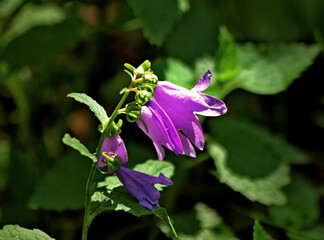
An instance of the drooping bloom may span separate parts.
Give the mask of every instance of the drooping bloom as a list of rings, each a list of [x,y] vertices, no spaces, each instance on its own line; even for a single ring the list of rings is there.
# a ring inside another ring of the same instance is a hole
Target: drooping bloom
[[[141,121],[137,120],[139,126],[152,140],[157,152],[159,160],[163,159],[165,154],[163,146],[177,154],[181,154],[195,157],[195,151],[191,143],[201,150],[204,148],[204,138],[202,128],[196,114],[216,117],[226,113],[227,109],[223,101],[209,95],[201,93],[210,85],[211,73],[208,69],[200,79],[194,88],[190,90],[166,81],[158,81],[154,94],[154,99],[151,99],[146,105],[142,107],[142,119],[145,123],[147,127],[147,131]]]
[[[116,170],[115,174],[132,196],[136,198],[141,205],[149,209],[149,210],[153,210],[152,205],[158,205],[158,200],[160,196],[159,191],[155,188],[154,184],[173,185],[172,181],[170,180],[161,173],[158,177],[151,176],[147,174],[129,169],[124,166],[128,162],[127,152],[123,140],[118,136],[113,136],[105,139],[103,144],[102,151],[103,152],[110,156],[114,156],[113,152],[120,157],[122,161],[120,167]],[[103,161],[105,158],[102,156],[99,157],[98,166],[103,167],[106,165]]]

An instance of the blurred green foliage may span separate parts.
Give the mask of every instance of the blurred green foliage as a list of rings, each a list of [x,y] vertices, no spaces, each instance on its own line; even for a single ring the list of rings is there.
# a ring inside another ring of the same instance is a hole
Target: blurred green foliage
[[[89,239],[125,239],[135,233],[145,239],[168,239],[174,226],[180,239],[262,239],[324,240],[323,210],[324,154],[321,140],[324,133],[323,68],[324,1],[319,0],[264,1],[250,0],[235,1],[231,0],[127,0],[75,0],[0,0],[0,228],[7,224],[18,224],[23,227],[9,225],[0,231],[0,239],[13,232],[51,239],[39,230],[28,230],[22,227],[40,229],[55,239],[80,239],[82,220],[85,183],[90,165],[90,160],[70,152],[74,149],[65,147],[61,140],[66,131],[86,145],[88,153],[94,153],[99,139],[98,123],[87,107],[65,98],[69,92],[83,92],[100,102],[109,116],[120,97],[119,91],[128,85],[128,76],[123,73],[123,63],[128,62],[135,66],[148,59],[153,63],[152,68],[161,80],[167,80],[190,89],[208,68],[213,72],[211,84],[205,93],[223,99],[229,108],[227,115],[214,119],[201,118],[206,136],[207,151],[197,153],[197,159],[188,159],[166,151],[166,157],[174,166],[167,162],[160,163],[175,183],[161,193],[160,207],[154,214],[163,220],[157,223],[148,210],[138,207],[137,202],[112,178],[97,177],[102,190],[107,184],[111,189],[97,194],[93,200],[109,211],[95,219],[89,230]],[[129,156],[128,168],[134,166],[151,174],[153,164],[156,171],[162,169],[146,159],[156,159],[152,142],[133,124],[124,123],[121,135],[125,142]],[[137,214],[121,214],[124,211]]]

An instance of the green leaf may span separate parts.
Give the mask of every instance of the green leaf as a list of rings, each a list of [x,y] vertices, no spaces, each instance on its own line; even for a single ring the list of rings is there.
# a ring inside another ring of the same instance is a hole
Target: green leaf
[[[258,220],[255,220],[254,224],[253,239],[254,240],[272,240],[272,236],[271,238],[266,232],[261,225]]]
[[[178,5],[177,1],[171,0],[161,0],[157,1],[143,0],[128,0],[129,4],[133,10],[135,16],[139,19],[144,32],[145,37],[149,40],[151,44],[161,45],[169,33],[172,28],[174,23],[178,16]]]
[[[106,112],[104,108],[100,105],[97,102],[87,95],[83,93],[71,93],[66,96],[73,98],[77,101],[83,103],[87,105],[93,113],[94,113],[101,123],[102,126],[105,126],[108,121],[108,117]]]
[[[194,206],[194,210],[188,214],[182,215],[177,215],[173,218],[175,227],[176,227],[179,234],[179,239],[184,240],[193,240],[197,239],[206,240],[214,239],[231,240],[238,240],[235,236],[230,230],[224,223],[221,217],[216,210],[211,208],[205,204],[199,202]],[[171,237],[170,227],[168,229],[165,224],[161,223],[159,227],[167,236]]]
[[[85,29],[85,25],[78,17],[71,15],[66,20],[53,25],[41,26],[35,27],[9,42],[0,54],[1,54],[1,59],[8,62],[12,68],[21,68],[22,66],[40,64],[47,60],[55,54],[59,54],[63,52],[67,49],[73,47],[77,41],[81,39],[84,35]]]
[[[284,205],[287,200],[285,194],[279,189],[281,188],[289,183],[290,179],[289,174],[289,168],[286,164],[282,164],[277,167],[273,172],[266,176],[261,178],[252,179],[246,176],[239,175],[234,172],[227,166],[228,154],[225,148],[218,144],[214,143],[210,143],[206,146],[209,153],[214,160],[217,171],[212,172],[219,180],[221,182],[226,184],[234,190],[239,192],[252,201],[257,201],[265,205]],[[246,159],[241,159],[242,162]]]
[[[242,70],[238,76],[234,79],[232,83],[235,87],[244,89],[251,92],[259,94],[275,94],[280,92],[286,90],[289,85],[296,79],[313,63],[314,59],[319,54],[319,47],[316,45],[307,45],[300,43],[289,43],[265,44],[255,45],[251,43],[238,45],[237,46],[238,66]]]
[[[96,162],[97,160],[97,158],[91,153],[89,151],[79,140],[75,138],[70,138],[72,137],[68,134],[65,134],[62,140],[64,144],[65,144],[73,148],[78,151],[79,151],[80,154],[89,158],[93,161]]]
[[[183,17],[177,24],[174,28],[172,33],[168,38],[166,42],[166,48],[169,54],[174,57],[178,58],[188,63],[192,64],[196,58],[200,57],[207,53],[211,54],[215,53],[218,33],[218,21],[212,7],[211,7],[204,2],[198,1],[192,3],[190,10],[183,15]]]
[[[84,161],[83,157],[77,154],[68,155],[61,159],[55,164],[54,168],[46,173],[38,183],[33,194],[29,200],[29,206],[33,209],[40,209],[60,211],[80,209],[84,207],[85,193],[85,188],[90,167],[91,167],[89,161]]]
[[[40,230],[36,229],[31,230],[29,229],[24,228],[17,225],[5,225],[1,231],[0,229],[0,240],[55,240],[55,239],[48,236],[47,234]]]
[[[15,38],[22,35],[34,27],[41,26],[48,26],[56,24],[61,22],[65,20],[66,14],[63,8],[58,5],[54,3],[38,4],[27,3],[23,7],[15,17],[3,37],[6,42],[9,42]]]
[[[221,26],[220,29],[219,37],[218,42],[219,40],[219,45],[217,50],[216,53],[216,71],[218,76],[218,80],[221,81],[225,81],[230,79],[236,76],[239,72],[238,65],[236,48],[236,44],[234,38],[225,26]]]
[[[304,229],[313,225],[320,216],[319,195],[317,191],[308,183],[304,180],[299,178],[293,178],[291,184],[284,188],[284,190],[288,197],[288,201],[286,205],[282,206],[271,206],[269,209],[269,213],[271,217],[277,225],[283,226],[290,229]]]
[[[246,122],[239,119],[229,118],[225,117],[209,121],[209,125],[212,132],[217,135],[217,139],[225,148],[228,153],[227,158],[227,166],[234,172],[240,175],[255,178],[265,177],[277,169],[280,164],[284,162],[299,164],[308,163],[310,159],[308,155],[290,144],[280,137],[269,133],[266,129],[251,123]]]
[[[182,61],[178,59],[170,57],[166,58],[162,58],[156,59],[153,63],[154,68],[154,72],[159,76],[159,79],[168,81],[189,89],[193,87],[194,87],[193,80],[193,73],[189,66]]]
[[[99,214],[104,211],[120,211],[120,210],[131,213],[135,216],[139,217],[145,215],[153,214],[160,218],[164,222],[169,226],[174,236],[176,235],[172,222],[167,213],[165,209],[160,207],[154,207],[154,211],[151,211],[140,205],[136,199],[130,195],[128,191],[123,187],[121,183],[116,176],[108,176],[103,182],[99,182],[97,186],[99,188],[106,188],[103,190],[99,190],[95,192],[91,199],[92,205],[91,211],[91,215],[92,219]],[[166,161],[160,162],[157,160],[149,160],[144,163],[136,165],[134,168],[134,170],[143,172],[152,176],[157,176],[161,172],[170,179],[174,172],[174,167],[171,163]],[[160,191],[162,190],[161,185],[156,184],[157,189]]]

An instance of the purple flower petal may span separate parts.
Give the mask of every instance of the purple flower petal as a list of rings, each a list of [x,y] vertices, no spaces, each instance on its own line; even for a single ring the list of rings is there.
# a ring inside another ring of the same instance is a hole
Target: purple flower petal
[[[118,135],[119,136],[106,137],[103,144],[101,152],[104,152],[108,154],[106,155],[113,156],[113,154],[109,154],[109,152],[117,154],[122,160],[122,164],[120,165],[124,166],[127,162],[128,160],[127,151],[124,143],[120,136]],[[99,157],[98,165],[99,167],[103,167],[107,165],[106,164],[102,162],[105,158],[102,156]]]
[[[211,78],[212,74],[210,70],[208,69],[203,75],[197,83],[194,88],[190,89],[193,91],[196,91],[201,92],[207,89],[210,83]]]
[[[116,174],[119,179],[123,184],[128,191],[138,200],[141,205],[149,209],[149,210],[153,210],[152,205],[158,205],[158,201],[160,194],[158,190],[154,186],[154,184],[173,185],[172,181],[170,180],[161,173],[160,173],[159,177],[154,177],[147,174],[129,169],[122,166],[117,170]]]
[[[151,99],[147,104],[147,106],[142,106],[142,119],[145,123],[149,132],[147,132],[141,121],[137,120],[137,124],[143,131],[146,134],[151,138],[157,151],[159,160],[162,160],[164,157],[164,150],[162,146],[166,147],[177,154],[184,154],[188,153],[188,155],[192,156],[192,151],[187,149],[191,148],[184,140],[180,138],[179,132],[178,132],[170,118],[156,102]],[[183,144],[187,145],[186,146],[186,153],[184,153],[184,149]]]
[[[209,69],[201,78],[192,90],[187,89],[177,85],[166,81],[158,82],[154,95],[155,100],[158,104],[170,118],[176,129],[181,130],[188,139],[198,148],[202,150],[204,146],[204,138],[202,128],[196,115],[197,114],[208,116],[219,116],[226,113],[227,109],[223,101],[214,97],[201,93],[204,90],[209,86],[211,75],[211,73]]]

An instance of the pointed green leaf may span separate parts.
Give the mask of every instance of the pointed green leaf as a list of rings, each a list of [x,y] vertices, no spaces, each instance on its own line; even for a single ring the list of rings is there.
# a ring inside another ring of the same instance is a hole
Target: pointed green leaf
[[[261,225],[258,220],[255,220],[254,224],[253,239],[254,240],[272,240],[272,237],[266,233],[266,232]]]
[[[89,151],[78,139],[74,138],[72,138],[69,134],[65,134],[62,140],[64,144],[65,144],[73,148],[78,151],[79,151],[80,154],[89,158],[93,161],[96,162],[97,160],[97,158],[91,153]]]
[[[66,96],[69,97],[73,98],[77,101],[86,104],[90,109],[96,116],[99,120],[101,122],[102,126],[105,126],[108,121],[108,117],[106,112],[104,108],[100,105],[97,102],[87,95],[83,93],[71,93]]]
[[[0,240],[55,240],[55,239],[48,236],[47,234],[40,230],[36,229],[31,230],[29,229],[24,228],[17,225],[5,225],[1,231],[0,229]]]
[[[285,164],[278,165],[280,166],[266,177],[252,179],[246,176],[239,175],[232,171],[227,165],[227,158],[228,154],[224,147],[216,143],[211,143],[207,145],[207,149],[209,153],[214,160],[217,171],[212,172],[221,182],[226,184],[234,190],[239,192],[252,201],[257,201],[263,204],[268,205],[281,205],[285,204],[287,200],[285,194],[279,189],[281,188],[289,183],[290,179],[289,174],[289,167]]]
[[[280,92],[286,90],[289,85],[296,79],[312,64],[319,51],[319,47],[316,45],[307,45],[300,43],[291,43],[265,44],[255,45],[251,43],[246,44],[237,45],[238,62],[239,66],[242,70],[232,83],[235,87],[242,88],[248,91],[259,94],[275,94]]]

